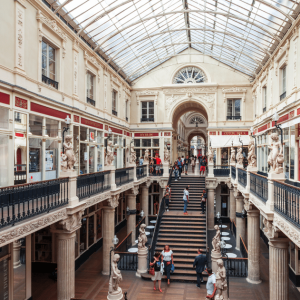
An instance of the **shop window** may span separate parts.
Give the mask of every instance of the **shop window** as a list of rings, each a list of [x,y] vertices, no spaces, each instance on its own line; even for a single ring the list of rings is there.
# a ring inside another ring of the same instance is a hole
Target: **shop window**
[[[29,173],[30,179],[29,177],[29,182],[41,181],[42,179],[42,161],[43,157],[42,148],[42,139],[38,138],[30,138],[29,141]]]
[[[46,118],[46,130],[45,134],[49,137],[58,138],[58,133],[59,121],[51,119]]]
[[[97,150],[96,148],[97,154],[97,172],[99,172],[103,170],[102,161],[102,149],[100,145],[97,145]]]
[[[23,131],[25,132],[27,128],[27,115],[19,112],[14,112],[14,127],[15,131]]]
[[[58,161],[59,157],[58,152],[58,141],[56,140],[47,139],[46,142],[45,161],[45,166],[46,176],[45,180],[49,180],[58,178],[59,174],[57,173],[58,165]]]
[[[42,131],[43,119],[42,117],[30,114],[29,117],[29,134],[34,135],[42,136]]]
[[[290,163],[290,179],[295,179],[294,172],[295,174],[295,126],[291,126],[290,129]]]
[[[239,99],[228,99],[227,102],[227,120],[241,120],[241,100]]]
[[[285,66],[283,67],[282,67],[280,71],[281,79],[281,88],[280,86],[281,90],[280,101],[284,99],[286,96],[286,66]]]
[[[134,147],[140,147],[140,139],[135,139],[134,142]]]
[[[8,178],[7,173],[8,175],[9,161],[9,148],[8,150],[9,137],[6,135],[1,135],[0,133],[0,187],[7,186],[8,186]]]
[[[228,165],[228,148],[221,148],[221,165]]]
[[[151,139],[142,139],[142,147],[151,147]]]
[[[84,141],[88,142],[87,132],[87,128],[86,127],[82,127],[81,125],[80,130],[80,141]]]
[[[80,175],[88,173],[87,172],[88,155],[87,149],[87,145],[83,143],[81,143],[80,146]]]
[[[90,216],[89,215],[88,224],[89,222],[88,229],[88,245],[89,247],[94,244],[95,240],[94,239],[95,235],[94,228],[95,224],[94,223],[94,218],[95,218],[94,214]]]
[[[159,147],[159,139],[153,139],[153,147]]]
[[[91,104],[91,105],[95,106],[94,91],[94,83],[95,77],[92,73],[88,72],[87,75],[87,103]]]
[[[142,113],[141,122],[147,122],[151,121],[154,122],[154,102],[152,101],[145,101],[141,103],[142,105],[141,104]]]
[[[5,129],[9,129],[9,109],[2,107],[0,107],[0,128]]]
[[[267,102],[267,88],[265,85],[262,89],[262,96],[263,100],[262,98],[263,104],[263,112],[266,112]]]
[[[94,173],[95,171],[94,167],[95,161],[95,145],[91,145],[89,148],[89,173]]]
[[[82,225],[80,229],[80,253],[86,250],[87,248],[87,217],[83,217],[85,218],[82,218]]]
[[[56,56],[55,49],[45,41],[42,41],[42,81],[47,84],[52,86],[57,89],[58,89],[58,84],[56,76]]]
[[[117,104],[118,92],[115,90],[113,90],[112,93],[112,114],[116,116],[117,116]]]

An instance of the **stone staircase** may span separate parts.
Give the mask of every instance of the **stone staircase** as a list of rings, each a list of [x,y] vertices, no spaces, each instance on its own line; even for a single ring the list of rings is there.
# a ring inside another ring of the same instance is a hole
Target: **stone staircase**
[[[205,177],[185,175],[183,175],[181,179],[176,181],[172,177],[171,188],[171,201],[169,206],[169,210],[164,213],[159,230],[155,251],[162,252],[165,245],[169,245],[173,252],[175,268],[175,272],[171,276],[171,281],[196,282],[196,273],[193,264],[194,260],[197,255],[197,249],[200,248],[204,250],[206,249],[206,214],[201,214],[201,201],[200,197],[205,186]],[[190,200],[187,211],[188,211],[188,215],[183,215],[183,190],[188,184],[189,186]],[[145,274],[142,278],[147,279],[151,278],[150,274]],[[206,280],[206,276],[204,274],[204,280]]]

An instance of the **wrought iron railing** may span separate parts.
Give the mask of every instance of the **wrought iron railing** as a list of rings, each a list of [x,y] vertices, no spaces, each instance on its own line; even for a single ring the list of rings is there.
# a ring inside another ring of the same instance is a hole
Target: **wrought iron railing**
[[[112,114],[116,116],[117,116],[117,111],[113,110],[112,109]]]
[[[248,273],[248,258],[229,258],[223,257],[224,265],[230,277],[247,277]]]
[[[241,116],[227,116],[227,120],[241,120]]]
[[[115,251],[116,252],[127,252],[128,250],[132,245],[132,231],[116,246]]]
[[[163,166],[161,163],[160,165],[154,164],[149,164],[149,176],[162,176],[164,172]]]
[[[256,196],[260,199],[265,202],[268,200],[268,180],[267,178],[260,175],[254,174],[255,173],[250,173],[250,192]]]
[[[42,82],[43,82],[54,87],[56,89],[58,89],[58,82],[55,81],[51,79],[44,75],[42,75]]]
[[[120,255],[120,259],[118,263],[118,267],[120,270],[135,271],[137,270],[138,264],[138,255],[137,253],[125,252],[115,252],[115,253]]]
[[[230,170],[229,166],[227,166],[217,165],[216,167],[215,165],[213,172],[214,170],[214,176],[217,177],[228,177],[230,174]]]
[[[117,186],[121,186],[122,185],[133,181],[134,179],[134,167],[127,167],[129,168],[116,169],[115,174],[115,182]]]
[[[102,172],[98,172],[89,174],[79,175],[77,178],[77,195],[80,200],[105,191],[111,189],[109,177],[110,175],[110,171],[104,171]]]
[[[87,103],[93,106],[95,106],[95,100],[91,99],[92,98],[87,97]]]
[[[141,118],[141,122],[154,122],[154,118]]]
[[[242,255],[243,258],[248,258],[248,251],[244,241],[241,236],[240,234],[240,251]]]
[[[61,178],[52,180],[38,182],[1,188],[0,191],[0,214],[1,218],[0,223],[0,228],[17,223],[31,217],[47,212],[51,210],[68,204],[68,184],[69,178]]]
[[[238,183],[244,187],[248,186],[247,185],[247,172],[243,169],[238,168]]]
[[[232,166],[231,167],[231,177],[234,181],[236,178],[236,167]]]
[[[27,180],[26,168],[26,164],[18,164],[14,166],[14,185],[25,184]]]
[[[136,175],[137,179],[139,179],[147,176],[147,165],[140,165],[142,166],[137,166],[136,169]]]
[[[257,174],[265,177],[268,177],[268,173],[260,171],[257,171]]]
[[[280,97],[280,101],[286,98],[286,92],[285,92],[281,94]]]
[[[284,183],[274,180],[274,207],[277,212],[282,215],[296,226],[300,227],[300,188]]]

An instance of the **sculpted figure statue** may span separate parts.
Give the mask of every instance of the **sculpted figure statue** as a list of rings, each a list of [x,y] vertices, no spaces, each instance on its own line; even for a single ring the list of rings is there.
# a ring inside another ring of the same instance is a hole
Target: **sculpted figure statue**
[[[73,167],[76,161],[76,157],[73,150],[72,136],[71,135],[67,135],[66,137],[65,135],[65,140],[63,144],[64,148],[64,153],[62,156],[62,161],[63,159],[62,166],[62,171],[66,172],[66,171],[70,170],[74,171]]]
[[[138,239],[138,247],[139,249],[144,248],[146,248],[147,238],[145,228],[146,228],[146,224],[141,224],[140,228],[139,229],[139,234],[140,232]]]
[[[231,163],[236,163],[236,155],[234,147],[232,145],[231,150]]]
[[[109,282],[109,294],[118,294],[121,292],[122,294],[122,291],[119,285],[122,280],[122,276],[120,271],[117,266],[120,258],[119,254],[114,254],[112,261],[111,268],[111,276]]]
[[[168,151],[167,146],[165,146],[164,151],[164,161],[167,162],[169,161],[170,156],[169,149]]]
[[[133,142],[130,147],[130,162],[131,164],[135,164],[136,162],[136,152],[134,151],[134,147]]]
[[[242,147],[240,147],[237,152],[236,157],[236,159],[237,163],[242,165],[243,163],[243,157],[244,159],[242,151]]]
[[[218,269],[216,273],[216,284],[218,295],[217,293],[216,300],[226,300],[228,299],[227,294],[227,287],[226,274],[226,270],[222,259],[218,259],[217,261]]]
[[[220,230],[218,225],[215,225],[214,228],[216,230],[216,234],[213,239],[212,242],[213,249],[212,252],[216,252],[220,253],[220,237],[221,235]]]
[[[256,161],[255,149],[254,140],[250,140],[250,142],[248,148],[248,155],[247,159],[248,161],[248,165],[252,167],[256,167],[257,166]]]
[[[211,145],[208,150],[208,163],[211,163],[212,165],[213,161],[213,151]]]
[[[107,144],[107,148],[105,160],[105,165],[110,166],[112,165],[114,158],[113,150],[112,148],[113,142],[110,140],[108,140]]]
[[[283,169],[282,165],[284,161],[284,158],[282,152],[283,151],[281,142],[279,141],[279,137],[277,132],[271,134],[271,145],[269,145],[269,149],[272,151],[269,154],[268,159],[268,163],[270,166],[271,167],[269,172],[271,173],[278,174],[283,173]]]
[[[149,162],[149,149],[146,149],[145,151],[144,158],[144,162],[147,163]]]

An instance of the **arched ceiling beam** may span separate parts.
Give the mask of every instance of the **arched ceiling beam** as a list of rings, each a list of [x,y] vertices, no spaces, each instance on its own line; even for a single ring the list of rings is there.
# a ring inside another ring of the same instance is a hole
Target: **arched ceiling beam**
[[[219,62],[222,63],[222,60],[225,61],[238,65],[242,68],[244,68],[248,70],[254,78],[256,76],[255,73],[252,72],[254,71],[245,66],[235,61],[230,60],[222,58],[219,56],[207,54],[204,53],[203,55],[205,55],[209,56],[213,58],[219,59]],[[188,54],[182,53],[178,53],[180,54],[175,54],[164,56],[157,60],[151,61],[145,65],[147,66],[156,62],[159,61],[167,60],[168,59],[177,56],[187,55],[191,55],[189,52]],[[144,68],[145,66],[142,66],[142,67],[129,74],[125,79],[126,80],[136,73],[140,70]],[[233,68],[234,67],[228,66],[229,67]],[[150,71],[149,69],[148,71]],[[240,72],[242,72],[241,70]],[[250,76],[249,74],[248,76]]]
[[[153,48],[150,50],[140,54],[136,56],[132,59],[131,60],[126,62],[126,64],[122,66],[122,69],[125,69],[126,66],[133,61],[142,56],[157,50],[160,49],[167,47],[171,47],[175,45],[184,45],[189,44],[187,45],[194,44],[200,44],[214,46],[228,49],[229,50],[239,53],[247,57],[252,60],[256,63],[262,67],[263,66],[262,63],[255,59],[249,55],[245,54],[243,51],[239,51],[229,46],[215,43],[199,42],[189,42],[185,41],[187,42],[172,43],[167,45],[165,45],[158,47]]]
[[[94,18],[89,22],[81,28],[79,30],[77,33],[77,35],[79,35],[88,27],[99,20],[104,16],[108,14],[118,8],[128,3],[133,2],[133,0],[127,0],[107,10]]]
[[[248,21],[248,20],[238,16],[231,14],[223,12],[214,11],[200,10],[192,10],[188,9],[190,10],[183,10],[175,11],[164,13],[153,15],[152,16],[147,18],[141,19],[124,27],[116,32],[110,35],[102,41],[99,45],[95,47],[95,51],[99,49],[102,45],[115,36],[119,34],[123,31],[129,28],[144,22],[152,19],[174,14],[180,13],[183,14],[188,12],[189,13],[206,13],[216,15],[222,15],[229,18],[240,20],[244,22],[252,25],[260,29],[271,37],[275,38],[280,43],[281,39],[270,31],[263,27],[257,24],[257,22]],[[99,38],[96,42],[98,43],[100,40]]]
[[[252,44],[257,47],[270,57],[271,53],[267,50],[261,47],[259,44],[252,41],[249,41],[249,39],[241,37],[229,32],[225,31],[217,30],[213,29],[197,28],[181,28],[179,29],[175,29],[164,31],[157,33],[149,35],[131,43],[127,43],[125,46],[118,50],[116,54],[112,57],[109,59],[107,63],[110,63],[113,59],[115,60],[121,52],[135,44],[136,44],[142,41],[155,36],[178,31],[194,30],[205,31],[209,31],[226,35],[243,40]]]
[[[73,1],[74,0],[67,0],[62,4],[61,4],[57,7],[53,13],[55,14],[64,7],[64,6]]]

